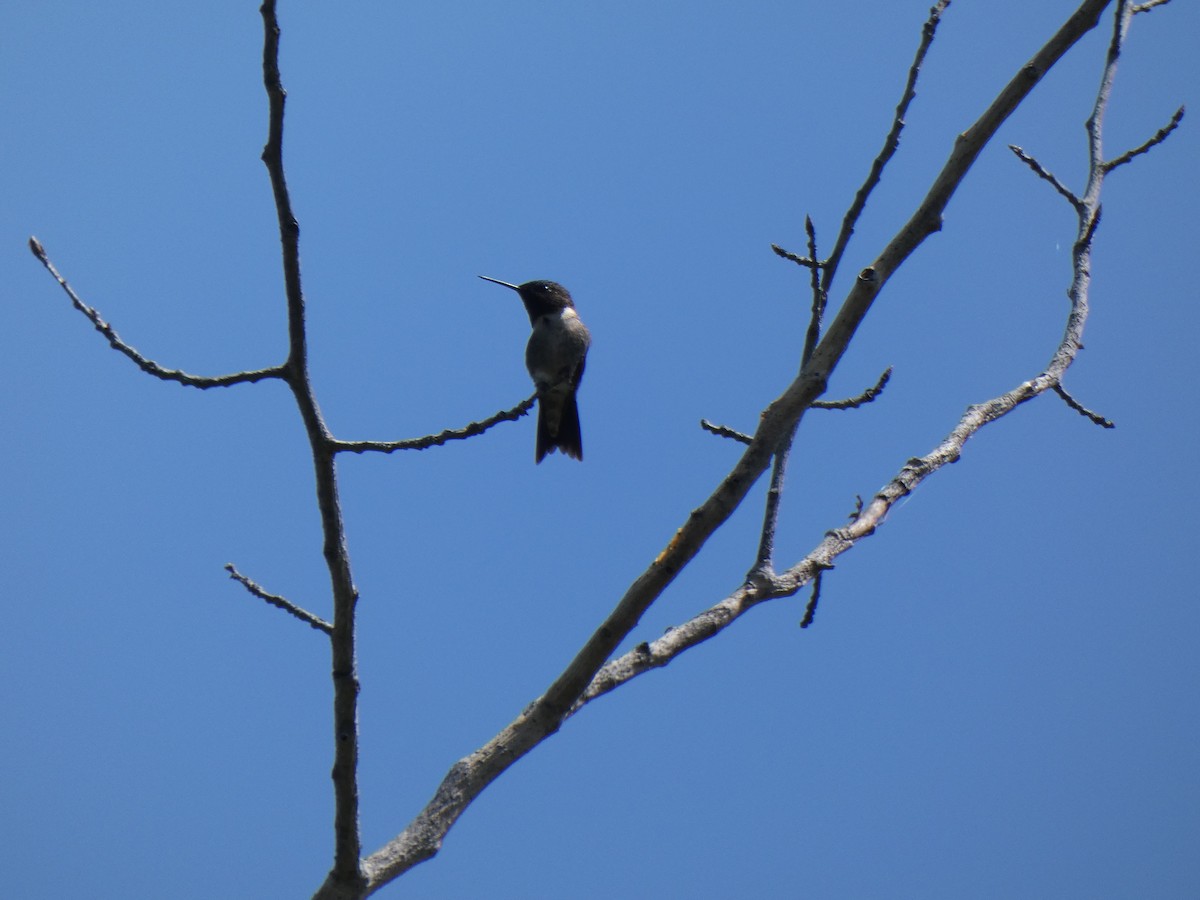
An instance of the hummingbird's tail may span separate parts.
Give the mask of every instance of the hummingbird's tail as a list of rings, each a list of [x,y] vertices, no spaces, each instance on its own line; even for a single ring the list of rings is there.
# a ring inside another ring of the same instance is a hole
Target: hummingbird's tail
[[[575,392],[571,391],[563,400],[556,431],[552,432],[551,427],[552,414],[548,412],[546,403],[539,400],[539,405],[536,446],[536,462],[540,463],[548,453],[559,450],[570,458],[582,461],[583,455],[580,424]]]

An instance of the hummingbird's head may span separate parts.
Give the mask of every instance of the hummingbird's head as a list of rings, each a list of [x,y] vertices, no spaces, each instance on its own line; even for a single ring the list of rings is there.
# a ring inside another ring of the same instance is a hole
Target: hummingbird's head
[[[481,279],[502,285],[516,291],[520,296],[530,317],[531,322],[535,322],[539,316],[557,312],[566,309],[573,309],[574,305],[570,293],[562,285],[552,281],[536,280],[517,285],[485,276],[479,276]]]

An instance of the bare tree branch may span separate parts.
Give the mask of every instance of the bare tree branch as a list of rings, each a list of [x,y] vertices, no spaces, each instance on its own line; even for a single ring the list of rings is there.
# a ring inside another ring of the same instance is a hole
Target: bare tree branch
[[[227,563],[224,568],[230,573],[230,577],[243,585],[248,592],[270,604],[285,611],[314,628],[327,634],[332,634],[333,626],[327,622],[297,606],[281,596],[270,593],[253,581],[239,572],[232,563]]]
[[[755,605],[777,597],[790,596],[831,568],[834,559],[871,534],[884,522],[888,511],[932,474],[960,459],[964,444],[982,428],[1051,388],[1078,410],[1101,425],[1108,421],[1072,401],[1061,386],[1061,377],[1078,352],[1088,311],[1087,292],[1091,262],[1091,245],[1099,219],[1099,191],[1105,171],[1098,154],[1090,153],[1089,188],[1079,208],[1078,236],[1073,249],[1069,312],[1066,331],[1046,370],[996,398],[969,408],[949,435],[931,453],[910,460],[864,507],[860,501],[850,524],[827,532],[823,541],[792,568],[770,579],[745,584],[720,602],[655,641],[644,644],[603,666],[571,712],[649,670],[667,665],[680,654],[714,636]],[[1133,11],[1120,1],[1116,12],[1113,43],[1103,71],[1097,103],[1089,127],[1089,143],[1098,142],[1120,47]]]
[[[893,369],[889,366],[881,375],[876,384],[858,396],[844,400],[832,401],[817,400],[811,404],[811,408],[836,410],[853,409],[874,401],[883,391],[890,379]]]
[[[266,379],[283,377],[283,367],[278,366],[258,370],[238,372],[220,376],[197,376],[178,370],[166,368],[142,355],[134,348],[123,341],[109,323],[104,320],[98,311],[84,302],[51,262],[43,246],[37,238],[31,236],[29,240],[30,249],[67,295],[75,308],[86,316],[97,330],[107,339],[111,347],[125,355],[143,371],[162,380],[175,382],[200,389],[229,386],[241,383],[251,383]]]
[[[1068,49],[1095,25],[1108,0],[1085,0],[1071,17],[1002,90],[977,122],[957,137],[949,158],[913,217],[885,247],[873,265],[861,271],[840,310],[800,375],[763,413],[756,434],[740,460],[707,500],[694,510],[555,682],[508,726],[478,750],[453,765],[429,803],[402,833],[362,862],[371,892],[438,852],[445,835],[472,801],[505,770],[557,729],[585,695],[607,659],[640,620],[645,611],[734,511],[765,469],[784,436],[794,430],[804,412],[821,393],[865,315],[893,272],[927,237],[940,229],[943,210],[978,156],[1010,114]],[[1002,406],[1014,407],[1050,386],[1060,372],[1046,373],[1009,395],[969,411],[969,415],[995,418]],[[797,579],[791,570],[769,584],[745,585],[733,596],[729,616],[740,614],[738,607],[750,599],[761,603],[763,590],[779,591]],[[846,531],[867,529],[873,507],[881,503],[879,496]],[[929,472],[905,467],[904,477],[918,482]],[[1073,356],[1073,350],[1054,360],[1065,368]],[[816,574],[813,561],[804,562],[808,580]],[[845,538],[830,538],[829,554]],[[970,435],[984,423],[971,420]]]
[[[1115,423],[1087,408],[1080,404],[1060,383],[1053,385],[1053,389],[1067,404],[1071,408],[1101,427],[1111,429],[1116,427]]]
[[[753,440],[752,436],[725,426],[712,423],[705,419],[700,419],[700,426],[715,435],[732,439],[744,444],[749,445]]]
[[[931,9],[922,30],[922,37],[908,75],[902,97],[896,108],[891,127],[881,150],[872,164],[869,174],[846,213],[832,252],[823,265],[822,288],[828,293],[850,239],[863,212],[870,195],[879,182],[886,166],[898,148],[900,136],[905,124],[905,117],[909,106],[916,95],[916,85],[923,63],[934,38],[943,13],[950,4],[950,0],[938,0]]]
[[[824,569],[818,569],[812,581],[812,589],[809,602],[806,607],[799,626],[803,629],[810,627],[815,619],[815,613],[818,606],[819,605]]]
[[[282,158],[283,129],[286,96],[279,69],[279,28],[275,0],[264,0],[260,9],[264,25],[263,77],[269,105],[268,137],[261,156],[268,171],[277,213],[288,314],[289,352],[285,373],[302,419],[311,448],[323,538],[323,553],[331,580],[334,616],[331,637],[332,674],[334,693],[334,761],[332,772],[335,797],[334,864],[318,895],[333,897],[362,897],[367,882],[360,865],[361,841],[359,826],[357,700],[360,688],[355,653],[355,614],[358,594],[353,582],[339,497],[335,464],[336,448],[320,411],[309,379],[305,311],[299,256],[299,226],[292,209]]]
[[[1056,191],[1061,195],[1077,210],[1080,206],[1080,200],[1051,173],[1042,166],[1036,159],[1029,155],[1020,147],[1016,145],[1009,145],[1009,149],[1034,172],[1053,186]]]
[[[846,215],[833,251],[825,262],[819,261],[813,224],[807,219],[808,257],[797,256],[772,245],[777,254],[810,269],[813,304],[797,377],[764,411],[753,437],[701,420],[705,429],[748,445],[740,460],[706,500],[695,508],[552,685],[496,736],[450,769],[430,802],[393,841],[363,860],[359,827],[357,700],[359,685],[354,652],[356,595],[335,476],[337,453],[421,449],[472,436],[528,413],[537,396],[480,422],[420,438],[392,442],[336,440],[327,429],[309,379],[305,315],[299,260],[299,227],[292,210],[282,156],[285,99],[279,68],[279,30],[275,0],[263,0],[263,77],[269,104],[268,138],[262,156],[270,177],[278,219],[288,316],[289,356],[282,366],[209,379],[162,367],[125,344],[96,310],[83,303],[50,262],[37,238],[30,238],[31,250],[108,342],[150,375],[203,389],[280,377],[293,391],[310,443],[334,612],[331,624],[263,588],[227,564],[228,573],[252,594],[331,636],[334,698],[335,853],[332,867],[317,898],[363,898],[439,851],[444,838],[466,808],[487,786],[586,704],[710,638],[760,602],[793,595],[811,582],[813,591],[801,627],[811,624],[820,597],[823,575],[836,558],[876,531],[890,509],[932,474],[959,459],[965,443],[982,428],[1047,390],[1054,389],[1070,406],[1106,428],[1113,424],[1077,403],[1060,382],[1077,355],[1088,310],[1092,244],[1100,219],[1100,190],[1105,174],[1161,142],[1180,124],[1183,109],[1149,141],[1107,163],[1102,160],[1102,128],[1117,60],[1131,17],[1167,2],[1118,0],[1113,36],[1088,130],[1090,163],[1087,190],[1079,198],[1017,146],[1013,152],[1075,207],[1079,222],[1072,255],[1070,307],[1063,337],[1045,370],[1004,394],[969,408],[946,438],[926,456],[912,459],[844,526],[829,531],[811,552],[783,573],[775,573],[774,537],[790,446],[808,408],[846,409],[872,401],[889,381],[890,367],[866,393],[846,401],[818,401],[858,328],[890,277],[942,223],[943,212],[970,168],[1002,124],[1068,49],[1095,25],[1108,0],[1084,0],[1075,13],[1004,88],[976,123],[957,136],[949,158],[911,219],[856,278],[830,328],[822,334],[828,290],[866,203],[895,151],[920,70],[948,0],[933,6],[884,146]],[[744,584],[723,600],[661,637],[614,659],[613,654],[648,609],[745,498],[774,457],[775,465],[756,566]]]
[[[361,453],[371,451],[390,453],[401,450],[423,450],[433,446],[442,445],[450,441],[466,439],[482,433],[502,422],[515,421],[528,413],[538,399],[536,393],[512,409],[499,412],[484,420],[471,423],[461,429],[448,429],[434,435],[392,442],[362,441],[355,442],[338,440],[331,442],[335,451]]]
[[[1110,171],[1129,162],[1137,156],[1146,153],[1155,146],[1161,143],[1179,126],[1185,113],[1185,106],[1180,106],[1176,111],[1167,125],[1160,129],[1156,134],[1139,146],[1124,153],[1105,164],[1106,171]]]
[[[789,260],[799,265],[814,269],[820,268],[821,263],[810,257],[802,257],[790,252],[775,244],[770,244],[772,251],[782,258]]]
[[[810,269],[810,288],[812,299],[809,324],[802,353],[801,367],[807,364],[820,337],[828,296],[822,284],[817,266]],[[818,259],[815,229],[811,217],[806,215],[805,226],[809,256],[813,259]]]

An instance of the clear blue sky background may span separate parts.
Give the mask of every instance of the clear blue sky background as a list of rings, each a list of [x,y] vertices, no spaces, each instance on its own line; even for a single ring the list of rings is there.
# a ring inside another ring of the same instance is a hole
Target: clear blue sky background
[[[533,461],[533,418],[426,453],[343,458],[339,469],[361,607],[362,830],[369,850],[395,835],[429,798],[449,766],[493,735],[539,694],[739,454],[737,446],[699,430],[701,416],[748,430],[794,374],[807,311],[806,273],[769,253],[771,241],[800,251],[808,213],[826,250],[885,133],[930,0],[857,3],[282,4],[287,167],[300,224],[315,384],[330,427],[344,439],[399,439],[455,427],[513,405],[531,392],[521,356],[529,325],[515,297],[474,277],[561,280],[595,336],[581,399],[587,462]],[[1195,110],[1165,147],[1113,176],[1106,190],[1086,344],[1067,386],[1119,426],[1104,432],[1046,396],[985,431],[828,576],[815,628],[799,630],[803,597],[761,606],[719,638],[588,708],[470,807],[438,855],[381,896],[422,898],[793,897],[1200,897],[1196,408],[1198,4],[1179,1],[1138,19],[1120,70],[1107,136],[1111,155],[1143,141],[1183,102]],[[275,216],[260,153],[266,132],[256,3],[38,2],[0,12],[0,216],[2,548],[0,878],[9,897],[297,898],[317,887],[331,862],[329,657],[324,639],[229,582],[225,562],[319,614],[330,614],[307,449],[291,398],[278,383],[202,392],[152,380],[105,346],[24,247],[30,233],[127,340],[161,363],[208,375],[280,362],[286,339]],[[1003,147],[1017,142],[1077,188],[1085,171],[1084,129],[1110,28],[1107,17],[1004,128],[949,207],[944,226],[888,286],[829,388],[831,397],[856,394],[895,365],[885,397],[862,412],[809,415],[798,442],[779,542],[781,563],[795,562],[905,463],[938,443],[964,410],[1041,371],[1063,330],[1074,215]],[[961,131],[1075,6],[1073,2],[954,3],[932,50],[898,155],[862,221],[832,301],[906,219]],[[763,484],[644,619],[634,639],[650,639],[727,595],[753,561]]]

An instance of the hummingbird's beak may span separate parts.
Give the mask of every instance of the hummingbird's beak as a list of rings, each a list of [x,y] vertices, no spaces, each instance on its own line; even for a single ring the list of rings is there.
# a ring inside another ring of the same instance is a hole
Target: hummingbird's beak
[[[480,275],[479,277],[484,280],[504,286],[519,292],[520,289],[517,285],[489,277]]]

